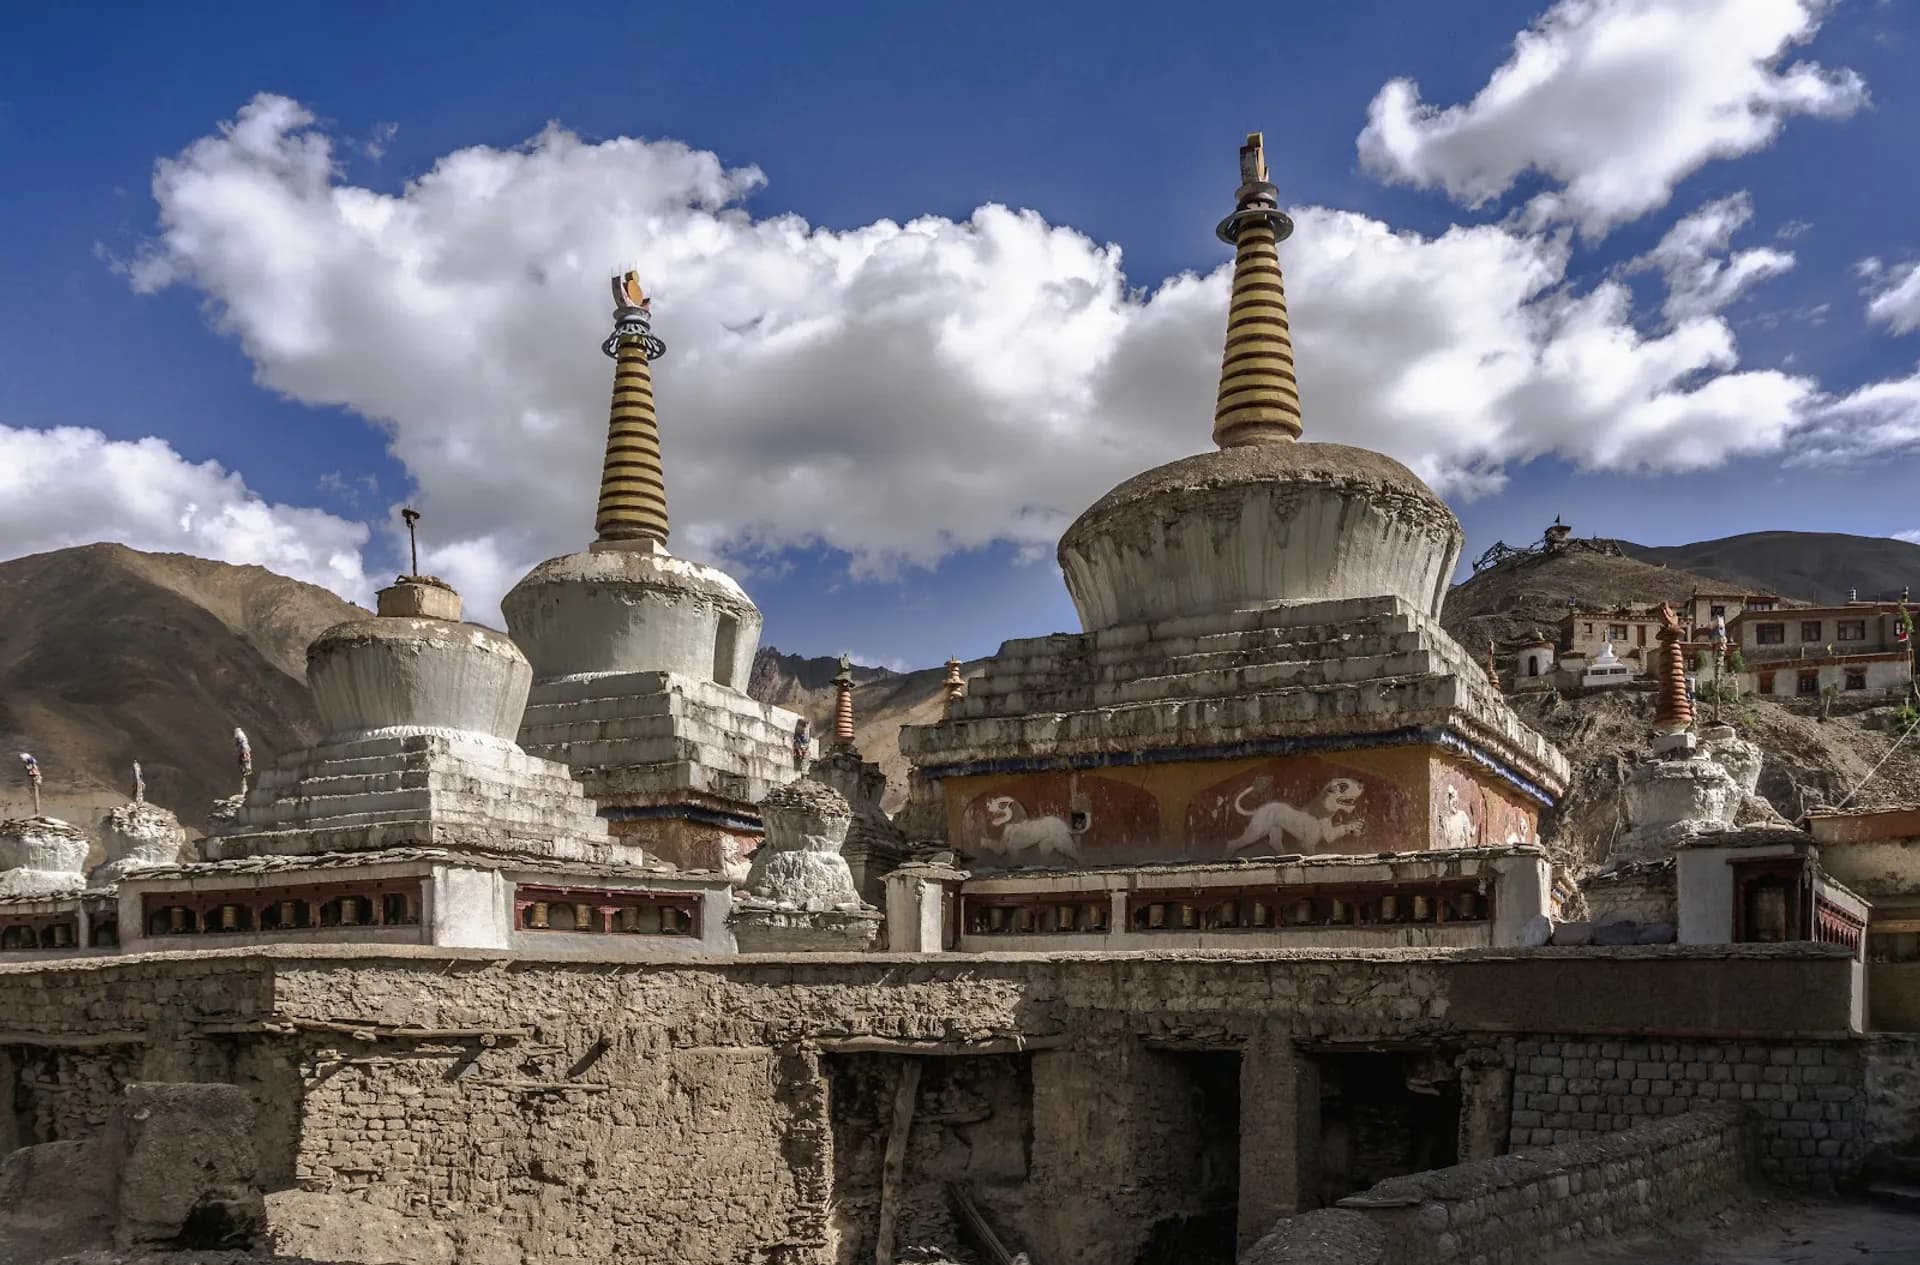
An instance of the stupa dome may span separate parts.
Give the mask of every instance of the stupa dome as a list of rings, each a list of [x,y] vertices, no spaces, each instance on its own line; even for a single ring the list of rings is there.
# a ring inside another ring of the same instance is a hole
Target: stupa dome
[[[1071,525],[1060,540],[1058,558],[1085,629],[1210,614],[1282,602],[1397,595],[1418,610],[1437,615],[1465,537],[1448,506],[1403,464],[1376,452],[1332,443],[1259,442],[1235,445],[1175,461],[1130,478],[1101,498]]]
[[[322,633],[308,649],[308,681],[329,742],[359,737],[422,734],[482,735],[510,743],[514,741],[533,676],[526,658],[508,636],[459,620],[459,596],[444,584],[421,577],[405,577],[379,594],[379,615],[337,625]],[[400,613],[438,610],[447,616]]]
[[[722,571],[670,555],[663,546],[607,547],[551,559],[533,568],[501,602],[508,626],[541,681],[637,670],[665,671],[744,688],[759,641],[762,615],[740,586]]]

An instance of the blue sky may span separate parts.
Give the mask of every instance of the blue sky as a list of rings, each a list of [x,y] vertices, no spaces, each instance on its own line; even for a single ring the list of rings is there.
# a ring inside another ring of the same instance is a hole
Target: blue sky
[[[1462,516],[1470,558],[1498,537],[1518,544],[1558,513],[1578,529],[1662,544],[1774,527],[1892,534],[1920,529],[1910,487],[1920,429],[1920,309],[1911,140],[1920,124],[1920,18],[1910,4],[1800,0],[1442,5],[1379,1],[1280,7],[1254,25],[1238,10],[1119,5],[549,6],[8,6],[0,18],[0,556],[108,537],[267,565],[362,594],[400,561],[391,507],[417,499],[432,563],[485,607],[533,561],[586,544],[609,368],[599,354],[606,274],[637,258],[671,352],[657,367],[678,550],[722,562],[748,583],[780,648],[916,666],[991,652],[1002,639],[1076,627],[1049,544],[1077,511],[1125,474],[1205,446],[1224,297],[1213,224],[1229,207],[1241,134],[1263,128],[1277,182],[1302,224],[1288,255],[1308,437],[1384,446],[1436,482]],[[1398,79],[1444,117],[1389,98]],[[1700,215],[1692,253],[1669,234]],[[1698,39],[1662,36],[1672,10]]]

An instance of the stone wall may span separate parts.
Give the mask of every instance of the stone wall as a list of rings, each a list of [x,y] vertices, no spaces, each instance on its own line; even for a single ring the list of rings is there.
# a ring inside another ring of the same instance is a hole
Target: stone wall
[[[1760,1167],[1769,1178],[1793,1186],[1828,1192],[1855,1166],[1863,1127],[1863,1049],[1858,1041],[1792,1043],[1641,1039],[1601,1040],[1522,1039],[1515,1043],[1511,1143],[1513,1150],[1567,1142],[1634,1127],[1714,1103],[1736,1103],[1752,1112],[1757,1122]]]
[[[1387,1180],[1330,1208],[1282,1221],[1240,1258],[1240,1265],[1421,1265],[1471,1261],[1497,1265],[1535,1260],[1552,1247],[1617,1234],[1725,1206],[1741,1194],[1753,1169],[1752,1122],[1739,1106],[1717,1104],[1621,1133]]]
[[[280,1252],[391,1261],[676,1259],[694,1265],[828,1265],[869,1259],[879,1199],[872,1138],[901,1065],[918,1062],[923,1084],[896,1189],[906,1233],[946,1233],[945,1182],[962,1179],[1003,1240],[1051,1265],[1098,1265],[1181,1248],[1183,1265],[1222,1265],[1275,1221],[1318,1200],[1321,1074],[1355,1052],[1392,1049],[1478,1084],[1462,1117],[1462,1154],[1487,1155],[1500,1136],[1509,1067],[1514,1099],[1545,1093],[1568,1049],[1608,1044],[1633,1027],[1688,1033],[1693,1046],[1780,1050],[1798,1088],[1824,1087],[1851,1121],[1859,1064],[1836,1064],[1824,1084],[1825,1050],[1844,1048],[1850,959],[1826,948],[1296,951],[1041,955],[827,955],[623,962],[397,946],[288,946],[0,968],[0,1049],[56,1052],[74,1064],[74,1102],[100,1104],[128,1080],[230,1082],[256,1103],[259,1170]],[[29,1086],[24,1100],[56,1141],[93,1130],[96,1109],[53,1109],[57,1089]],[[1612,1128],[1626,1106],[1529,1129]],[[1836,1174],[1852,1152],[1829,1125],[1827,1157]]]

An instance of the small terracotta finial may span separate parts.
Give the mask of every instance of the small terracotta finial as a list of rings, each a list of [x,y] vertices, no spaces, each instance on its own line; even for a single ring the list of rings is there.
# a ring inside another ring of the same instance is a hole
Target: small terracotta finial
[[[650,299],[644,294],[635,271],[612,279],[615,330],[603,343],[602,350],[616,361],[606,449],[596,519],[596,531],[599,542],[650,541],[664,545],[669,532],[659,433],[649,366],[665,352],[665,344],[651,333]]]
[[[833,742],[836,747],[853,747],[855,735],[852,694],[854,687],[850,657],[844,655],[839,659],[838,670],[833,683],[836,690]]]
[[[1657,635],[1659,645],[1655,657],[1656,687],[1655,733],[1662,735],[1678,734],[1689,730],[1695,718],[1695,708],[1687,689],[1683,651],[1680,644],[1683,636],[1677,616],[1670,605],[1663,602],[1657,610],[1661,625]]]
[[[37,817],[41,815],[41,790],[43,778],[40,768],[34,756],[26,752],[20,752],[19,757],[29,783],[33,809],[33,816]]]
[[[950,713],[955,704],[964,697],[966,690],[965,683],[961,675],[961,662],[957,657],[948,659],[946,666],[946,675],[943,682],[945,694],[945,710]]]
[[[1496,692],[1501,692],[1502,688],[1494,641],[1490,639],[1488,645],[1487,675]]]
[[[1235,212],[1220,223],[1216,235],[1236,248],[1235,265],[1213,436],[1220,448],[1258,443],[1281,443],[1297,439],[1303,427],[1277,243],[1292,234],[1292,220],[1278,208],[1276,187],[1269,182],[1262,133],[1250,133],[1240,152],[1240,184]]]

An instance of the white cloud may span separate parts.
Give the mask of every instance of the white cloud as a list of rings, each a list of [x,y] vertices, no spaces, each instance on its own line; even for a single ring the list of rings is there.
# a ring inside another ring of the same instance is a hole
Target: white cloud
[[[519,149],[470,148],[448,155],[394,197],[342,182],[331,140],[296,102],[261,96],[226,127],[157,167],[160,234],[130,271],[139,290],[192,286],[247,353],[262,384],[308,403],[345,406],[384,425],[433,528],[424,565],[458,583],[481,612],[540,557],[582,548],[589,538],[611,369],[597,348],[607,329],[606,277],[638,259],[669,354],[656,368],[676,551],[740,562],[803,543],[845,549],[868,575],[1001,540],[1030,553],[1049,551],[1065,521],[1124,476],[1207,445],[1229,270],[1174,277],[1146,294],[1130,288],[1117,251],[1028,213],[987,205],[960,223],[935,216],[829,232],[791,215],[757,220],[737,205],[762,178],[674,142],[619,139],[591,145],[554,126]],[[1570,290],[1564,237],[1500,226],[1459,227],[1429,239],[1354,213],[1306,207],[1284,249],[1309,436],[1387,450],[1455,496],[1499,488],[1507,464],[1550,453],[1606,468],[1682,470],[1780,447],[1815,386],[1785,373],[1739,371],[1732,331],[1708,311],[1685,315],[1656,338],[1636,331],[1625,285]],[[1231,147],[1222,153],[1222,203],[1234,180]]]
[[[368,588],[359,551],[369,530],[317,510],[267,503],[215,462],[190,463],[161,439],[111,440],[97,430],[74,427],[40,430],[0,426],[0,536],[12,554],[22,555],[99,541],[115,541],[146,550],[183,552],[237,564],[254,564],[329,588],[349,599],[365,601]]]
[[[1751,197],[1743,191],[1711,202],[1678,221],[1652,250],[1628,264],[1628,271],[1659,271],[1669,291],[1662,310],[1670,322],[1719,312],[1756,284],[1790,270],[1795,264],[1794,254],[1765,246],[1728,254],[1733,234],[1752,218]]]
[[[1665,205],[1677,183],[1709,161],[1754,152],[1770,143],[1790,116],[1845,117],[1867,102],[1866,86],[1857,74],[1802,61],[1780,65],[1788,49],[1813,37],[1832,0],[1562,0],[1515,40],[1513,52],[1469,103],[1441,108],[1424,103],[1412,79],[1392,80],[1375,96],[1357,146],[1366,168],[1391,180],[1444,191],[1457,202],[1477,208],[1504,196],[1526,172],[1537,173],[1556,187],[1529,204],[1530,222],[1566,221],[1590,237]]]
[[[1822,397],[1809,405],[1805,429],[1796,438],[1792,464],[1846,464],[1920,451],[1920,366],[1906,377],[1873,382],[1846,394]]]
[[[1920,528],[1893,533],[1893,538],[1910,543],[1920,544]]]
[[[1920,329],[1920,260],[1890,269],[1877,258],[1869,257],[1855,265],[1856,275],[1867,281],[1867,314],[1869,321],[1886,325],[1894,334],[1905,334]]]

